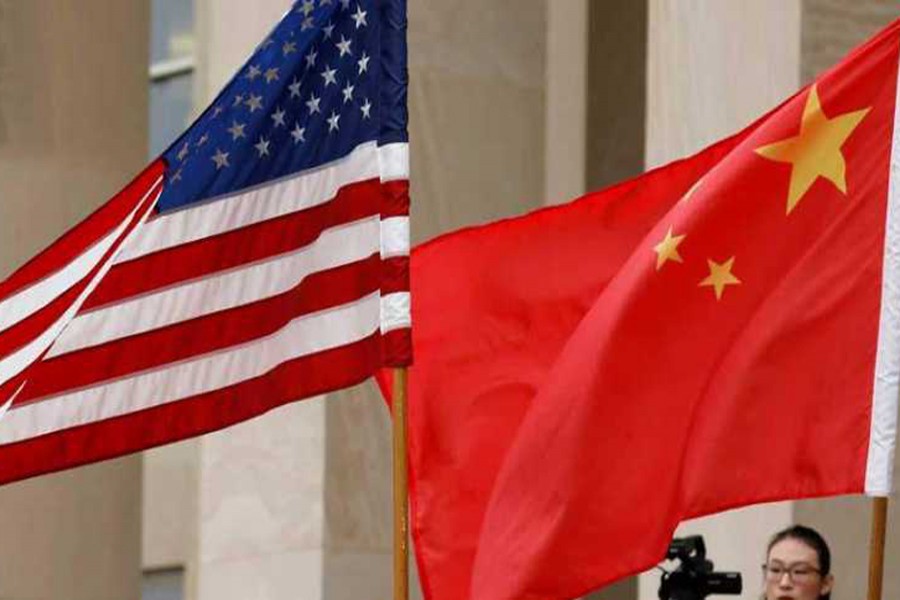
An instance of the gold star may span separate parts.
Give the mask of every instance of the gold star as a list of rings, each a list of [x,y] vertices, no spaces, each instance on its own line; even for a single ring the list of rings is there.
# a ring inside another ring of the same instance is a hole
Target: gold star
[[[653,248],[657,255],[656,270],[659,270],[666,262],[670,260],[681,263],[683,262],[681,257],[677,249],[679,244],[683,241],[686,235],[673,236],[673,230],[670,226],[664,239]]]
[[[786,214],[790,214],[805,194],[819,177],[824,177],[833,183],[846,196],[845,162],[841,147],[866,115],[870,108],[849,112],[829,119],[822,110],[815,85],[813,85],[808,95],[800,126],[800,133],[796,136],[758,148],[754,151],[764,157],[774,161],[790,163],[792,166]]]
[[[733,256],[723,263],[719,264],[712,260],[707,259],[710,275],[700,282],[698,286],[706,286],[713,287],[717,300],[720,300],[724,292],[725,287],[729,285],[738,285],[742,282],[730,272],[736,257]]]

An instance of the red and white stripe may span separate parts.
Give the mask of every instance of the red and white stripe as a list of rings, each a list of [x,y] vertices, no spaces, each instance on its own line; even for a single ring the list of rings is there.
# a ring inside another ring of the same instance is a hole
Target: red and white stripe
[[[0,298],[0,389],[15,400],[0,421],[0,483],[105,458],[217,429],[290,401],[360,382],[381,367],[407,364],[410,358],[408,179],[408,145],[366,143],[334,163],[213,201],[145,219],[161,188],[158,180],[148,187],[129,213],[104,228],[94,225],[90,241],[76,230],[66,235],[79,241],[43,270],[35,270],[27,283],[3,282],[15,289]],[[25,328],[32,339],[22,343]]]

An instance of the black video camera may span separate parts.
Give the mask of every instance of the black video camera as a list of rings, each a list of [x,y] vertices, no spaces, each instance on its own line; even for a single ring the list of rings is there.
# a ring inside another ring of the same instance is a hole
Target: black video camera
[[[661,579],[658,595],[660,600],[702,600],[711,594],[738,595],[742,590],[742,581],[741,574],[737,572],[713,572],[714,564],[706,558],[706,550],[702,536],[689,536],[689,537],[673,539],[667,551],[666,560],[680,560],[679,566],[673,571],[664,573]]]

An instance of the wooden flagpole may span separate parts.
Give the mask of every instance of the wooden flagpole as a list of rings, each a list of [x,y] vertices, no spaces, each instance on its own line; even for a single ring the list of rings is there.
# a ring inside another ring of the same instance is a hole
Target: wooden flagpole
[[[398,368],[393,371],[393,486],[394,510],[394,600],[408,600],[408,482],[407,449],[407,368]]]
[[[883,571],[887,513],[887,497],[875,497],[872,504],[872,523],[870,539],[869,574],[867,600],[881,600],[882,592]]]

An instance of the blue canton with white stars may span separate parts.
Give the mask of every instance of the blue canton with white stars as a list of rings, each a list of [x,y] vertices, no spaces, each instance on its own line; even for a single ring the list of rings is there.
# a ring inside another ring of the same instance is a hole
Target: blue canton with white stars
[[[298,1],[199,119],[163,154],[168,164],[166,185],[157,205],[162,212],[260,184],[343,157],[360,143],[378,139],[381,67],[380,62],[380,34],[373,0],[306,0]]]

